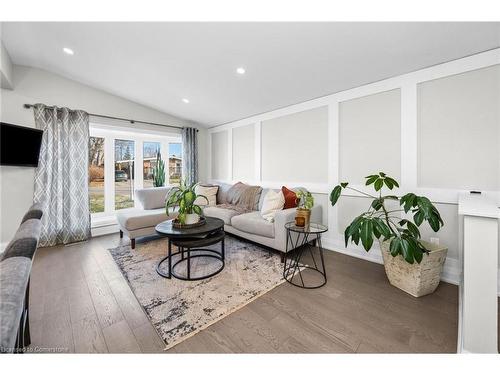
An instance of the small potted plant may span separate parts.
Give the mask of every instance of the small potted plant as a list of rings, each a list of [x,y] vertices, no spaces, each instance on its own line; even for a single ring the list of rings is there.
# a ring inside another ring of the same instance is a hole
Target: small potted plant
[[[390,190],[399,186],[396,180],[381,172],[366,177],[366,186],[372,185],[378,195],[373,195],[348,186],[347,182],[342,183],[334,188],[329,196],[332,206],[336,204],[343,189],[349,189],[373,199],[369,209],[357,216],[345,230],[344,235],[346,248],[350,239],[357,246],[360,242],[367,252],[371,249],[375,238],[379,240],[384,262],[385,271],[391,284],[416,297],[432,293],[438,286],[443,265],[446,258],[447,248],[422,241],[419,228],[425,220],[436,233],[444,224],[438,211],[428,198],[409,193],[399,197],[395,195],[382,195],[382,190],[384,186]],[[388,209],[386,204],[391,201],[398,204],[398,209]]]
[[[296,217],[304,217],[304,226],[308,226],[310,222],[311,210],[314,205],[314,199],[311,193],[303,190],[300,190],[296,192],[298,207],[297,205]]]
[[[179,187],[172,187],[166,197],[166,212],[169,216],[169,210],[178,207],[178,213],[177,220],[182,225],[190,225],[198,223],[203,214],[203,210],[199,205],[195,204],[195,200],[199,197],[205,199],[208,205],[208,198],[203,195],[197,195],[195,192],[196,183],[189,185],[184,181],[181,182]]]

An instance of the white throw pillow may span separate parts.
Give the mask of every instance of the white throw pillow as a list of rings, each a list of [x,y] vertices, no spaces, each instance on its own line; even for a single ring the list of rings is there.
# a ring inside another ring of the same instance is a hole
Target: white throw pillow
[[[277,191],[269,190],[265,196],[263,202],[262,207],[260,212],[262,217],[269,222],[273,222],[277,211],[279,211],[283,209],[285,203],[285,199],[283,194],[281,190]]]
[[[200,197],[197,198],[194,203],[201,206],[215,206],[216,204],[216,197],[218,190],[218,186],[209,186],[197,185],[195,188],[195,193],[198,195],[202,195],[206,196],[208,200],[208,205],[204,198]]]

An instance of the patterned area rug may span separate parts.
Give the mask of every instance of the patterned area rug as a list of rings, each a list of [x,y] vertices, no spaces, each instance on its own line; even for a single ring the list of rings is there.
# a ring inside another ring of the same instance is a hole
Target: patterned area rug
[[[226,234],[225,244],[226,254],[225,268],[218,274],[208,279],[197,281],[184,281],[173,278],[167,279],[159,276],[156,271],[156,266],[166,254],[167,240],[161,239],[137,245],[135,251],[127,244],[109,250],[128,282],[133,292],[168,349],[242,307],[285,281],[282,277],[283,266],[280,262],[280,256],[257,245]],[[206,260],[195,258],[191,264],[191,276],[196,276],[197,272],[208,273],[220,264],[216,259]],[[175,269],[181,276],[185,267],[182,263]],[[220,250],[220,243],[208,248]]]

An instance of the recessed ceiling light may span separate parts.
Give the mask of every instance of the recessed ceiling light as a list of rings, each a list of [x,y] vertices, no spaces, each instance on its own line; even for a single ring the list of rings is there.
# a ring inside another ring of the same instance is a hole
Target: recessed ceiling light
[[[190,102],[188,99],[184,98],[183,97],[182,101],[187,104],[188,103]]]
[[[245,74],[246,70],[242,67],[240,67],[236,69],[236,71],[237,73],[242,75]]]
[[[74,55],[74,51],[72,49],[65,47],[64,46],[63,50],[66,54],[70,55]]]

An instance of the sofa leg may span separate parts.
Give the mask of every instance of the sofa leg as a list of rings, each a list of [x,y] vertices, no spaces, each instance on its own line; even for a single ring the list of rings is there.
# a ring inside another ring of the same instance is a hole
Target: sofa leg
[[[134,249],[135,249],[135,239],[131,239],[131,248]]]
[[[120,237],[121,238],[123,238],[123,231],[121,230],[119,231]]]
[[[284,263],[285,259],[285,253],[280,253],[280,257],[281,263]]]

